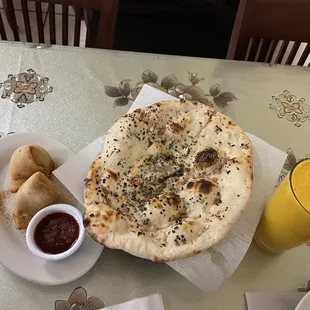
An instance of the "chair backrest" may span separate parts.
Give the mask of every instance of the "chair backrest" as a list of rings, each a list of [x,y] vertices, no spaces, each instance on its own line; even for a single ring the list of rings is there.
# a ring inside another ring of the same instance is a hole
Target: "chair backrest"
[[[34,0],[36,1],[20,0],[5,0],[7,8],[6,16],[12,29],[8,30],[0,14],[0,33],[2,40],[8,40],[8,31],[12,30],[14,41],[21,41],[20,29],[21,23],[24,33],[23,41],[34,42],[34,36],[41,43],[55,44],[61,42],[62,45],[68,45],[70,38],[74,46],[80,46],[81,24],[82,20],[85,21],[86,27],[85,47],[90,47],[105,48],[109,49],[113,47],[114,33],[118,8],[118,0]],[[22,18],[19,10],[15,10],[16,1],[20,1],[20,7],[22,11]],[[45,14],[42,10],[42,4],[48,10]],[[57,10],[61,5],[61,11],[55,12],[55,5],[57,5]],[[30,3],[34,12],[29,11]],[[69,9],[73,11],[73,15],[69,15]],[[19,12],[20,16],[15,17]]]
[[[309,64],[310,42],[310,0],[240,0],[239,6],[233,30],[227,55],[227,59],[254,61],[286,64],[305,65]]]

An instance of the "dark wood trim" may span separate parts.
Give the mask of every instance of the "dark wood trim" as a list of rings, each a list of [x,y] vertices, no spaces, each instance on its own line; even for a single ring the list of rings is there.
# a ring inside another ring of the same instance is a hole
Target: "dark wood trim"
[[[3,21],[1,11],[0,12],[0,31],[1,39],[3,40],[7,40],[7,38],[5,30]]]
[[[259,46],[260,40],[259,38],[252,38],[252,43],[249,55],[247,61],[255,61],[255,59],[257,52]]]
[[[89,1],[85,0],[34,0],[35,4],[38,37],[40,43],[45,43],[45,39],[52,44],[56,44],[56,33],[55,4],[62,4],[62,45],[68,45],[69,37],[69,6],[73,6],[76,11],[74,33],[74,45],[79,46],[81,27],[81,21],[83,18],[83,12],[87,11],[87,17],[85,20],[87,25],[86,46],[90,47],[109,48],[113,48],[113,42],[118,9],[119,0],[93,0]],[[21,0],[23,16],[27,41],[33,41],[33,35],[31,31],[31,26],[28,9],[28,0]],[[20,41],[14,8],[13,0],[5,0],[8,8],[8,18],[13,26],[12,28],[14,35],[16,41]],[[42,10],[42,2],[48,3],[48,12],[45,17],[49,19],[49,35],[50,39],[44,37],[44,24]],[[6,38],[4,25],[0,33],[2,38]],[[0,28],[3,23],[3,20],[0,20]]]
[[[274,53],[275,50],[278,43],[278,40],[271,40],[270,48],[269,46],[270,52],[268,56],[267,54],[268,58],[266,60],[267,63],[270,63],[273,57]]]
[[[77,8],[76,6],[75,11],[75,15],[76,13],[75,19],[74,36],[74,46],[79,46],[80,40],[80,36],[81,22],[83,13],[83,9],[81,8]]]
[[[62,8],[62,44],[64,45],[68,45],[68,7],[67,5],[63,5]]]
[[[246,54],[248,43],[250,38],[261,38],[278,42],[282,39],[284,42],[275,63],[280,63],[283,59],[286,49],[290,41],[301,42],[310,42],[310,20],[309,16],[310,8],[310,0],[240,0],[239,6],[227,54],[227,59],[244,60]],[[289,59],[285,63],[292,63],[292,58],[297,53],[294,45],[294,53],[290,53]],[[272,53],[267,58],[271,59],[276,45],[272,43]],[[303,62],[307,56],[307,51],[300,60],[299,64]],[[257,60],[262,61],[263,56],[259,56]],[[264,54],[266,51],[266,46],[263,46]]]
[[[85,16],[85,20],[87,28],[86,37],[85,46],[87,47],[91,47],[91,39],[92,33],[91,35],[92,29],[92,20],[93,14],[92,10],[86,9]]]
[[[267,56],[268,51],[271,43],[271,40],[265,39],[263,39],[263,44],[262,44],[258,59],[256,60],[259,62],[265,62],[265,60]]]
[[[43,22],[42,9],[41,4],[40,2],[36,2],[35,5],[36,10],[37,26],[38,31],[39,43],[44,43],[44,26]]]
[[[286,62],[286,64],[287,64],[291,65],[293,61],[300,46],[301,42],[295,42],[293,46]]]
[[[245,17],[245,15],[247,4],[247,0],[240,0],[238,9],[233,29],[226,58],[231,60],[235,58],[236,51],[239,40],[240,33],[242,28]],[[244,48],[244,41],[243,43],[242,42]]]
[[[299,60],[297,65],[299,65],[303,66],[309,55],[310,51],[310,45],[308,42],[307,45],[304,50]]]
[[[27,42],[32,42],[32,35],[30,23],[28,7],[28,3],[27,0],[21,0],[21,3],[23,15],[25,29]]]
[[[277,58],[275,62],[275,63],[280,64],[282,60],[288,46],[289,42],[290,41],[283,41]]]
[[[32,0],[39,3],[46,2],[44,3],[54,4],[58,4],[70,6],[74,6],[86,8],[91,9],[97,8],[95,9],[100,9],[102,2],[106,1],[104,0],[93,0],[89,1],[81,0]]]
[[[10,20],[13,33],[14,39],[16,41],[20,41],[19,33],[15,13],[13,2],[12,0],[7,0],[7,10],[8,20]]]
[[[115,28],[116,24],[118,9],[119,0],[106,0],[102,2],[101,11],[105,13],[103,15],[101,12],[98,30],[97,41],[96,47],[109,49],[113,48]]]
[[[50,43],[52,44],[56,44],[56,34],[55,27],[56,29],[55,20],[55,5],[53,4],[49,4],[48,12],[49,18],[49,23],[50,39]]]

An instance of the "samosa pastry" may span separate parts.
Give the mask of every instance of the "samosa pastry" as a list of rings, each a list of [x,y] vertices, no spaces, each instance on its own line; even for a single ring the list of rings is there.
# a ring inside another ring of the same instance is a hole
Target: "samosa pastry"
[[[20,229],[26,229],[30,221],[35,214],[45,207],[53,204],[60,203],[70,203],[67,197],[61,192],[56,184],[45,176],[42,172],[37,172],[27,180],[21,187],[16,195],[14,206],[13,218],[17,228]]]
[[[48,177],[50,176],[52,170],[54,169],[55,165],[47,151],[40,147],[35,145],[24,145],[15,150],[11,158],[10,165],[11,183],[11,187],[10,189],[12,193],[18,192],[17,191],[25,181],[35,173],[39,171]]]

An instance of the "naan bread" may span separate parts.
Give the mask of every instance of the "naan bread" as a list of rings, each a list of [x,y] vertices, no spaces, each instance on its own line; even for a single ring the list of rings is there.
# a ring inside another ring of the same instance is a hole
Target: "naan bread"
[[[22,185],[16,195],[14,205],[13,217],[15,224],[18,229],[26,229],[30,221],[34,215],[42,209],[50,205],[60,203],[69,203],[68,199],[66,198],[55,183],[49,179],[41,172],[36,172]]]
[[[11,158],[10,163],[11,185],[10,191],[13,193],[17,192],[23,183],[31,176],[35,173],[39,171],[44,173],[48,178],[55,165],[47,151],[40,147],[35,145],[24,145],[19,148],[15,150]]]
[[[251,194],[253,180],[252,163],[252,149],[250,141],[244,132],[231,119],[203,104],[184,100],[161,102],[126,115],[118,120],[107,133],[103,149],[89,170],[85,187],[85,225],[89,234],[100,243],[110,248],[121,249],[137,256],[155,261],[170,261],[197,254],[219,242],[228,233],[247,205]]]

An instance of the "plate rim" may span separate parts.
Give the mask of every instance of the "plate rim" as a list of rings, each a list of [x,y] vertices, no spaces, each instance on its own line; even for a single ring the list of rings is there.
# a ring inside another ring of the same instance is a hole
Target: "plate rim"
[[[13,137],[28,136],[36,136],[46,138],[60,144],[70,152],[73,153],[69,155],[73,155],[78,154],[74,151],[68,146],[62,142],[58,140],[47,135],[40,134],[35,132],[8,132],[10,133],[6,134],[0,138],[0,143],[1,145],[2,141],[10,139],[13,139]]]
[[[310,291],[306,293],[297,305],[295,309],[296,310],[303,310],[302,306],[303,307],[308,305],[304,304],[305,302],[309,300],[309,305],[310,303]]]

